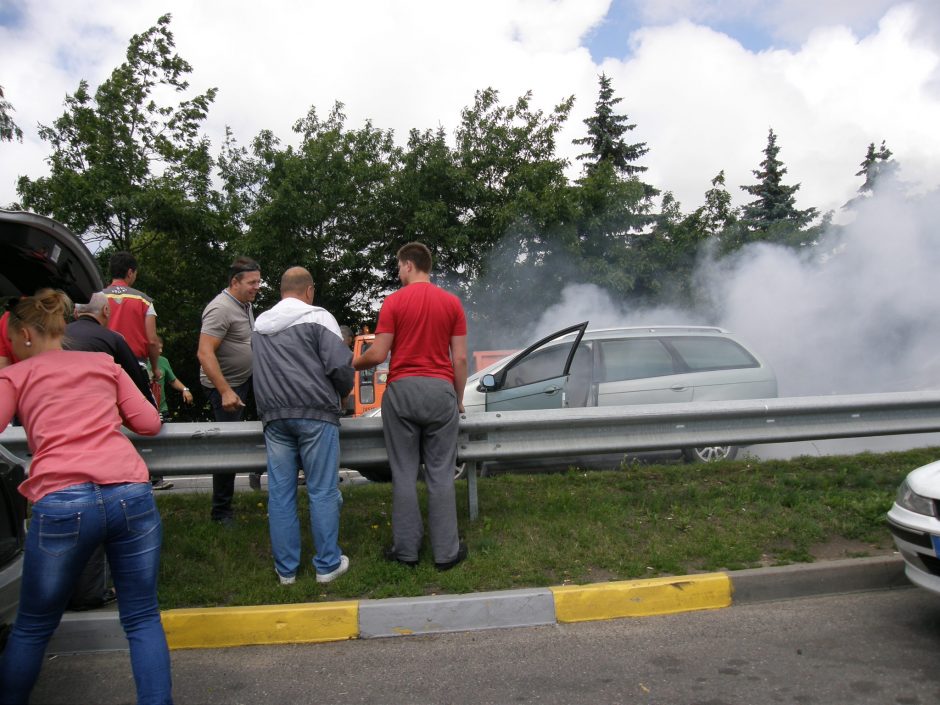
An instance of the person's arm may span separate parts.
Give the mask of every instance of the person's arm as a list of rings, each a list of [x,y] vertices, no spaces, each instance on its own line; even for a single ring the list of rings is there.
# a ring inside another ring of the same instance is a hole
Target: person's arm
[[[212,383],[216,390],[220,395],[223,409],[230,412],[234,411],[246,405],[234,391],[225,379],[221,371],[216,354],[217,350],[222,343],[222,339],[200,332],[197,354],[198,359],[206,376]]]
[[[353,360],[353,366],[355,370],[362,370],[371,368],[385,361],[390,351],[394,335],[391,333],[380,333],[375,335],[375,338],[370,348]]]
[[[467,335],[460,336],[452,336],[450,342],[450,347],[454,372],[454,386],[457,398],[458,411],[462,414],[465,410],[463,404],[464,389],[466,385],[468,373]]]
[[[341,338],[335,335],[330,331],[322,328],[318,346],[325,373],[341,400],[341,408],[345,403],[345,399],[349,394],[353,387],[355,373],[351,365],[352,353]]]
[[[182,393],[183,400],[187,404],[193,404],[193,397],[189,388],[184,385],[179,379],[174,377],[170,384],[171,387]]]
[[[8,379],[0,378],[0,431],[4,430],[12,420],[16,412],[16,405],[13,385]]]
[[[185,386],[176,376],[168,359],[162,358],[164,374],[166,380],[171,388],[181,392],[183,399],[186,404],[192,404],[193,398],[188,387]]]
[[[145,316],[145,330],[147,338],[148,353],[148,357],[150,361],[153,379],[158,381],[161,377],[162,373],[159,367],[160,341],[157,333],[156,314],[149,314]]]
[[[143,435],[157,435],[162,425],[159,414],[155,406],[142,395],[126,372],[118,366],[117,391],[117,400],[119,411],[125,426],[133,432]]]

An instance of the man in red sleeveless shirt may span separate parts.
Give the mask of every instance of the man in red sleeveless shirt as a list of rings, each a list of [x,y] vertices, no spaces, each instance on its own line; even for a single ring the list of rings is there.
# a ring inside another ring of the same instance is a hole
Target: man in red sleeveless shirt
[[[404,287],[385,299],[380,312],[373,345],[352,363],[357,370],[368,369],[384,361],[390,350],[391,355],[388,385],[382,399],[382,413],[385,441],[392,473],[393,493],[392,523],[393,545],[386,550],[386,558],[410,566],[417,565],[423,534],[423,526],[416,486],[420,464],[424,462],[428,501],[428,526],[434,563],[439,570],[451,569],[467,557],[467,547],[459,540],[454,483],[459,414],[463,411],[463,394],[467,376],[467,326],[460,299],[430,283],[431,253],[423,243],[408,243],[397,252],[399,278]]]
[[[112,278],[111,284],[102,291],[107,296],[110,308],[109,329],[121,333],[135,356],[143,366],[149,358],[155,381],[159,379],[159,350],[160,342],[157,334],[156,315],[152,299],[142,292],[132,287],[137,278],[138,266],[136,258],[130,252],[120,251],[111,256],[109,268]]]

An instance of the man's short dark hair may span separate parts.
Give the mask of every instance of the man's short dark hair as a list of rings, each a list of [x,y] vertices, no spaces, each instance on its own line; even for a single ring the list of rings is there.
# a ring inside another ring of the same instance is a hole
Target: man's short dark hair
[[[109,263],[110,274],[113,279],[125,279],[129,271],[138,269],[138,263],[136,259],[130,252],[124,251],[117,251],[111,257]]]
[[[399,262],[411,262],[419,272],[430,273],[432,266],[432,256],[428,247],[422,243],[418,242],[410,242],[401,247],[397,253],[397,258]]]
[[[230,284],[233,279],[240,281],[246,273],[260,271],[260,265],[254,260],[248,257],[240,256],[230,265],[228,283]]]

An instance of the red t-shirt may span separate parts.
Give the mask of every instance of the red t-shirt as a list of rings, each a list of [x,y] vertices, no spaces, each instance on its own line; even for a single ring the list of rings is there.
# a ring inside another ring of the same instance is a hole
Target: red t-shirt
[[[381,309],[375,334],[389,333],[394,335],[391,348],[389,383],[400,378],[415,376],[438,378],[453,382],[454,374],[450,351],[450,338],[467,334],[466,318],[460,300],[455,296],[428,282],[415,282],[404,287],[386,298]]]
[[[8,326],[9,312],[5,312],[0,318],[0,357],[5,357],[12,363],[18,362],[18,358],[13,354],[12,347],[9,340],[8,333]]]

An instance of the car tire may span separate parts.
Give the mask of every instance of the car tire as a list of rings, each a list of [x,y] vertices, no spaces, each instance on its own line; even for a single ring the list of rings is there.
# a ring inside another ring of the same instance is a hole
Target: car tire
[[[391,472],[389,467],[380,467],[378,468],[358,469],[359,474],[372,482],[391,482]],[[458,463],[455,468],[454,480],[466,479],[466,463]],[[422,470],[418,477],[423,477],[423,465]]]
[[[386,483],[391,482],[391,472],[389,467],[373,467],[371,468],[354,468],[360,475],[371,482],[382,483]]]
[[[692,463],[713,462],[724,460],[732,460],[736,457],[738,450],[738,446],[707,446],[703,447],[689,448],[683,450],[683,456],[686,462]]]

